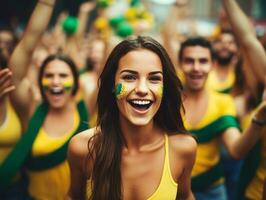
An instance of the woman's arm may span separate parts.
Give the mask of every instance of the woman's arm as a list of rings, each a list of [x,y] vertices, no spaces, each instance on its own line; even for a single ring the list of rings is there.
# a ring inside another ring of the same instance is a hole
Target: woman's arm
[[[182,137],[180,141],[179,148],[179,150],[181,145],[181,157],[183,161],[183,167],[181,175],[178,178],[178,190],[176,200],[194,200],[194,197],[192,193],[191,186],[191,176],[192,168],[193,168],[196,156],[197,143],[196,143],[195,139],[190,136],[184,136],[186,137]]]
[[[55,0],[39,0],[30,18],[29,22],[23,35],[20,41],[15,48],[10,58],[8,65],[11,69],[13,76],[12,80],[16,88],[11,94],[12,101],[15,105],[14,107],[18,108],[17,110],[25,114],[30,104],[31,99],[30,94],[29,85],[25,84],[23,80],[26,76],[29,67],[33,52],[38,43],[50,20],[55,2]]]
[[[264,76],[266,72],[266,55],[263,47],[256,37],[254,28],[251,24],[248,18],[238,5],[235,0],[223,0],[223,5],[227,15],[232,28],[235,34],[237,40],[242,48],[245,59],[246,57],[247,64],[254,72],[254,73],[261,83],[264,83]]]
[[[90,176],[91,163],[90,158],[88,155],[89,151],[88,150],[88,143],[90,139],[94,133],[94,129],[89,129],[78,134],[72,138],[69,144],[68,149],[68,153],[67,157],[70,167],[71,177],[71,181],[70,188],[68,192],[68,197],[67,195],[66,199],[71,200],[71,199],[76,200],[80,200],[85,199],[86,193],[86,186],[87,180]]]

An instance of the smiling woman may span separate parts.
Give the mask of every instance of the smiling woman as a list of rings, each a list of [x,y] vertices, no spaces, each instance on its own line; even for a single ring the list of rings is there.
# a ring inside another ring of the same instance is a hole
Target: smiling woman
[[[115,47],[108,58],[100,78],[100,85],[98,97],[98,119],[96,127],[80,133],[71,139],[68,151],[68,158],[71,170],[71,186],[69,192],[69,199],[82,199],[86,198],[95,200],[100,199],[116,200],[121,199],[133,200],[147,199],[152,200],[167,199],[194,199],[190,189],[190,173],[195,160],[196,142],[186,131],[183,125],[181,114],[182,103],[181,96],[182,86],[175,72],[174,67],[165,50],[158,42],[149,37],[138,36],[126,39]]]
[[[76,67],[72,60],[67,56],[62,54],[55,54],[47,57],[41,66],[38,79],[39,85],[43,99],[43,101],[37,108],[32,117],[26,134],[24,140],[32,140],[28,145],[28,157],[26,164],[27,174],[29,178],[29,185],[28,189],[31,197],[35,199],[63,199],[66,195],[70,184],[69,167],[66,159],[67,147],[71,137],[77,133],[89,127],[85,122],[89,120],[86,112],[86,108],[83,102],[76,103],[75,95],[78,89],[78,72]],[[47,189],[52,184],[54,189]]]

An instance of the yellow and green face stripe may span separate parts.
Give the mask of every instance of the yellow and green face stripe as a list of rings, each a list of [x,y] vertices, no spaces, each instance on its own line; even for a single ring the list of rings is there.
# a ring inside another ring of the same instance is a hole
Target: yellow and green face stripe
[[[51,85],[51,80],[46,78],[42,78],[42,86],[45,91],[47,91],[48,90],[50,85]]]
[[[74,82],[72,78],[67,78],[69,79],[64,80],[62,83],[63,86],[66,91],[71,91],[71,90],[73,87]],[[42,86],[45,91],[49,89],[49,88],[52,84],[52,80],[46,78],[42,78]]]
[[[158,93],[160,98],[164,97],[163,96],[163,85],[160,85],[158,89]]]
[[[115,85],[115,94],[117,99],[121,99],[122,98],[126,95],[126,86],[124,84],[120,83],[119,83]]]
[[[69,78],[65,80],[64,79],[63,86],[66,91],[71,91],[72,87],[73,89],[73,83],[74,85],[73,80],[72,78]]]

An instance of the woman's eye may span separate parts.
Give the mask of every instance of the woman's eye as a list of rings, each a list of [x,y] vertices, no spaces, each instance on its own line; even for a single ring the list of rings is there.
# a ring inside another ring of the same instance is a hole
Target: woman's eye
[[[44,74],[44,78],[52,78],[54,76],[51,74]]]
[[[133,75],[124,75],[123,74],[122,79],[127,80],[135,80],[137,78]]]
[[[154,81],[161,81],[162,79],[162,77],[158,76],[151,76],[149,79],[149,80]]]
[[[60,74],[61,79],[62,78],[65,78],[69,76],[66,74]]]

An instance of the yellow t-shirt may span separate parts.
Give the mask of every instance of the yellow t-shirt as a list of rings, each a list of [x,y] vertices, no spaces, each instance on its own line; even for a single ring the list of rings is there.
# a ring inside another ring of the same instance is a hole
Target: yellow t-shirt
[[[40,171],[32,171],[28,170],[27,172],[29,179],[29,187],[28,189],[31,197],[37,200],[63,200],[67,194],[70,184],[70,171],[68,162],[64,160],[64,162],[52,168],[47,169]],[[74,116],[74,125],[72,129],[61,137],[57,138],[53,138],[48,136],[45,132],[43,128],[40,129],[34,142],[32,149],[32,155],[37,156],[46,155],[58,149],[72,136],[74,131],[78,128],[79,122],[80,121],[78,113],[76,109]]]
[[[232,97],[226,94],[222,94],[209,90],[209,101],[207,110],[205,114],[199,123],[193,126],[191,125],[184,118],[184,124],[187,130],[194,132],[201,130],[205,128],[217,120],[224,116],[229,116],[236,117],[236,109]],[[200,143],[198,144],[196,160],[192,172],[192,176],[196,176],[207,171],[212,167],[216,165],[220,160],[220,146],[219,137],[215,136],[206,142]],[[210,131],[203,134],[212,134],[211,130],[207,130]],[[212,131],[216,131],[215,129]]]
[[[213,70],[209,73],[206,85],[207,85],[207,87],[215,91],[225,93],[229,93],[230,89],[232,88],[235,82],[235,73],[233,68],[229,71],[228,75],[225,80],[219,80],[218,76],[216,71]]]

